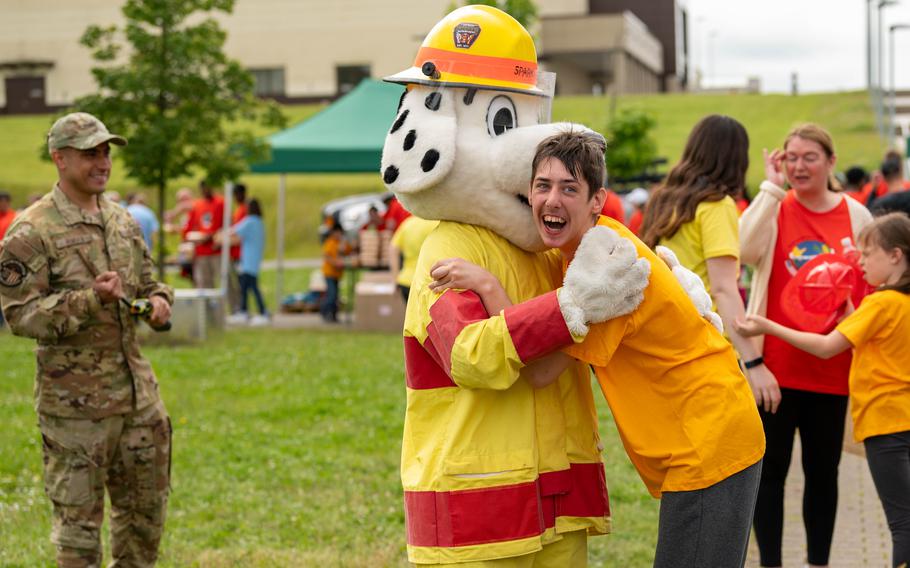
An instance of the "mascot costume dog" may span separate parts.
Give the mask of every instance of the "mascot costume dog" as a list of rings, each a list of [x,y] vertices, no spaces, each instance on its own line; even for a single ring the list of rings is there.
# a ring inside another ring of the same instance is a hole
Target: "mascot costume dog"
[[[526,363],[583,338],[588,325],[630,312],[640,303],[650,268],[643,259],[588,262],[577,255],[570,268],[588,273],[560,287],[561,263],[558,253],[544,252],[526,197],[531,177],[531,162],[538,142],[567,128],[599,135],[577,124],[538,124],[545,95],[537,86],[536,51],[531,37],[520,24],[504,12],[485,6],[467,6],[451,12],[430,31],[418,53],[414,66],[385,80],[408,85],[383,150],[382,173],[385,184],[409,211],[423,218],[443,220],[423,245],[407,309],[404,333],[407,395],[401,470],[404,493],[409,561],[422,565],[486,561],[523,556],[528,566],[577,566],[586,563],[586,535],[609,532],[610,514],[589,371],[580,364],[571,367],[553,384],[537,391],[519,377]],[[460,257],[486,268],[500,280],[515,305],[499,314],[487,314],[476,293],[448,291],[440,295],[429,291],[429,268],[439,259]],[[597,282],[596,289],[586,289],[576,281]]]

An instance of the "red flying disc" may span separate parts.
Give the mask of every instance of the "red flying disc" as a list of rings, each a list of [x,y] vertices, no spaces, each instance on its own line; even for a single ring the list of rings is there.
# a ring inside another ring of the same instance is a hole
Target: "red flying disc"
[[[783,312],[802,330],[817,333],[829,331],[838,318],[844,313],[846,300],[851,297],[858,280],[863,283],[854,266],[843,255],[828,253],[818,255],[801,267],[797,273],[784,287],[781,298]]]

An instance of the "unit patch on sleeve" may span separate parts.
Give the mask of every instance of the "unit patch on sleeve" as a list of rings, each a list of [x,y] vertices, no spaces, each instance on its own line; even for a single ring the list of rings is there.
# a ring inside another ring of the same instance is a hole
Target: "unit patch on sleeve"
[[[27,272],[25,264],[18,260],[14,259],[8,259],[0,263],[0,285],[8,287],[15,287],[20,285],[24,279]]]

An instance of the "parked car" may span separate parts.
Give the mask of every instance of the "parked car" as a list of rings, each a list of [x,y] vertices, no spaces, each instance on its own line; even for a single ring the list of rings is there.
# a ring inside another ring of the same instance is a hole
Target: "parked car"
[[[386,202],[394,195],[390,192],[382,192],[349,196],[333,200],[325,204],[321,210],[322,218],[334,217],[346,234],[355,235],[360,228],[368,222],[370,207],[375,207],[381,216],[387,209]],[[324,237],[327,227],[323,223],[320,227],[320,238]]]

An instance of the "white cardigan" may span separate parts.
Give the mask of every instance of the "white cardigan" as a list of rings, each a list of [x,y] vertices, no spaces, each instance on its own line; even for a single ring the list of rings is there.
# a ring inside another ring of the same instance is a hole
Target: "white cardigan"
[[[742,215],[739,222],[740,261],[754,268],[748,305],[747,313],[752,314],[767,315],[768,290],[773,259],[778,233],[777,221],[781,203],[787,192],[766,179],[760,186],[760,192]],[[864,206],[854,199],[844,196],[847,202],[854,242],[860,230],[872,221],[872,216]],[[759,341],[763,343],[763,336],[758,336]]]

